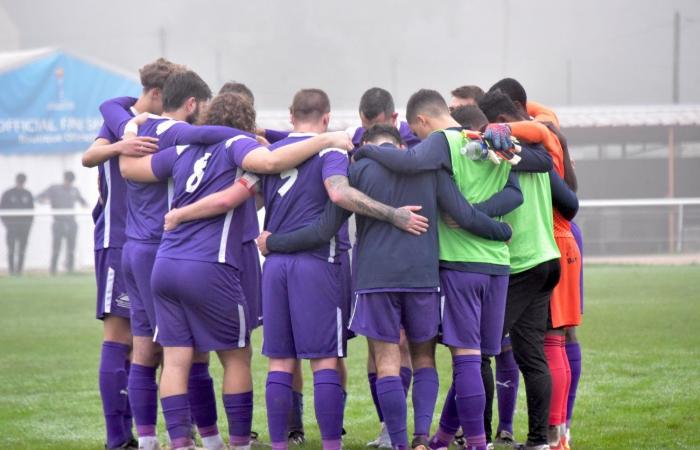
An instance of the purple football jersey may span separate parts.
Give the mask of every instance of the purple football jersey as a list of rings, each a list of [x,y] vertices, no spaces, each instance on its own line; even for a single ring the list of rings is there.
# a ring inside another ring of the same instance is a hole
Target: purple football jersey
[[[169,209],[172,193],[172,189],[167,180],[159,183],[140,183],[126,180],[127,196],[126,238],[149,243],[159,243],[162,235],[163,218]],[[177,145],[195,144],[212,145],[240,135],[255,136],[236,129],[222,126],[195,126],[188,123],[161,116],[151,114],[146,122],[139,127],[139,136],[157,137],[159,149],[163,149]],[[129,99],[124,97],[105,101],[100,108],[107,126],[114,135],[121,137],[128,122],[132,116],[124,109]]]
[[[101,201],[97,203],[93,211],[93,217],[95,225],[94,232],[94,250],[108,248],[121,248],[126,240],[125,234],[127,205],[126,200],[126,184],[120,173],[119,162],[119,156],[115,156],[98,165],[98,175],[99,193]],[[115,135],[103,124],[97,137],[105,139],[112,143],[119,141]]]
[[[247,137],[242,136],[217,144],[208,146],[196,145],[172,147],[159,152],[153,156],[151,164],[154,175],[162,180],[172,177],[174,196],[172,202],[173,207],[180,207],[188,205],[208,195],[228,188],[244,172],[240,168],[242,161],[249,152],[261,146],[257,141]],[[185,222],[172,231],[164,233],[158,252],[158,257],[222,263],[239,268],[239,259],[242,236],[240,224],[236,227],[234,212],[230,211],[225,214],[206,219]]]
[[[324,184],[324,180],[334,175],[347,176],[349,163],[347,152],[340,149],[330,148],[322,151],[295,168],[276,175],[271,175],[263,177],[263,189],[266,211],[265,230],[275,233],[295,231],[312,223],[321,215],[329,198]],[[315,256],[336,263],[338,255],[349,248],[349,239],[346,224],[330,242],[309,252]],[[270,151],[314,136],[314,133],[291,133],[288,137],[270,146]]]
[[[397,127],[404,144],[409,148],[421,142],[419,138],[412,132],[407,122],[401,121]],[[347,133],[351,135],[351,139],[355,148],[359,148],[361,145],[361,140],[366,130],[365,128],[360,126],[361,127],[351,128],[347,129]]]

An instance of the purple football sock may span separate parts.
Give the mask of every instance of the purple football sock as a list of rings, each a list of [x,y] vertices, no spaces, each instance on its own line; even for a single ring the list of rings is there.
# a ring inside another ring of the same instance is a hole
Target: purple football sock
[[[288,436],[287,425],[287,419],[292,406],[292,381],[293,377],[291,373],[276,371],[272,371],[268,373],[266,385],[266,401],[268,424],[269,432],[271,443],[273,449],[286,449]]]
[[[230,440],[231,446],[241,446],[248,445],[250,441],[253,413],[253,391],[236,394],[223,394],[223,402],[228,421]]]
[[[581,373],[581,350],[578,342],[570,342],[566,344],[566,351],[571,370],[571,383],[568,396],[567,407],[567,416],[566,420],[568,428],[573,414],[576,397],[577,388]]]
[[[448,434],[454,436],[460,427],[458,411],[457,411],[455,387],[453,382],[446,396],[441,415],[439,425],[439,429]]]
[[[496,384],[499,419],[497,433],[503,430],[513,433],[513,420],[515,412],[519,382],[519,370],[516,362],[514,358],[512,350],[508,350],[496,356]]]
[[[376,410],[378,418],[380,422],[384,422],[384,419],[379,402],[376,389],[377,373],[367,373],[370,391]]]
[[[296,431],[300,432],[304,432],[303,419],[303,393],[294,391],[292,393],[292,407],[289,414],[288,421],[287,425],[289,432]]]
[[[476,450],[486,450],[486,440],[484,426],[485,391],[481,374],[481,355],[461,355],[453,357],[454,382],[456,395],[456,402],[461,425],[469,448]]]
[[[125,369],[125,363],[129,349],[127,345],[115,342],[105,341],[102,345],[99,373],[99,385],[106,427],[107,448],[113,448],[118,447],[130,439],[129,433],[125,427],[124,416],[127,410],[127,397],[126,393],[127,381],[127,373]]]
[[[337,370],[329,369],[315,371],[313,376],[314,382],[314,401],[316,417],[322,439],[324,450],[329,450],[340,449],[340,442],[343,424],[343,392],[340,381],[340,376]]]
[[[131,406],[128,395],[126,395],[126,402],[125,411],[123,416],[124,429],[129,441],[134,438],[132,430],[133,426],[133,421],[131,409]],[[125,361],[125,369],[127,377],[127,382],[130,371],[131,365],[131,361],[127,359]],[[124,389],[126,393],[126,384]]]
[[[158,405],[157,394],[158,388],[156,382],[156,368],[144,366],[137,364],[132,364],[130,370],[128,381],[128,393],[138,436],[141,437],[156,436],[156,422]]]
[[[437,372],[435,368],[423,368],[415,371],[413,375],[413,386],[412,395],[414,414],[414,436],[421,436],[428,437],[430,430],[439,388],[439,381]]]
[[[377,381],[377,393],[382,410],[384,413],[386,427],[391,439],[391,443],[395,446],[404,446],[408,444],[407,423],[407,412],[406,399],[401,378],[396,376],[381,377]]]
[[[192,423],[191,420],[191,413],[187,394],[180,394],[167,397],[161,399],[163,414],[167,430],[171,443],[171,448],[175,449],[180,448],[186,448],[193,445],[191,434]]]
[[[406,397],[410,389],[413,373],[411,368],[402,366],[400,369],[400,375],[405,395]]]
[[[218,434],[216,400],[213,381],[210,375],[208,363],[193,363],[190,371],[188,383],[188,398],[194,422],[197,426],[199,433],[202,437],[214,436]]]

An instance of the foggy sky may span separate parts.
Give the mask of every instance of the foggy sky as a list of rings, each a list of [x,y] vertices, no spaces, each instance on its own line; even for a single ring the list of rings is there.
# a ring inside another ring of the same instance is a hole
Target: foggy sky
[[[53,45],[134,71],[162,54],[199,72],[215,89],[230,78],[247,83],[255,93],[257,106],[262,109],[287,108],[294,92],[301,87],[319,87],[328,91],[334,109],[355,109],[363,90],[375,85],[392,91],[400,109],[412,92],[420,88],[434,88],[446,95],[460,84],[477,84],[486,89],[503,76],[517,77],[527,88],[529,97],[552,105],[579,105],[671,103],[673,15],[675,9],[682,14],[680,97],[682,103],[700,103],[700,2],[696,0],[612,0],[566,1],[559,0],[401,1],[358,0],[349,2],[300,0],[291,1],[171,0],[106,2],[78,0],[0,0],[0,51]],[[567,80],[567,63],[571,69],[570,84]]]

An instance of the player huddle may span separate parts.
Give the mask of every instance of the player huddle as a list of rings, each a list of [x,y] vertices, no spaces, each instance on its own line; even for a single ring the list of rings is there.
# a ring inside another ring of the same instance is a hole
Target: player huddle
[[[262,325],[264,355],[269,359],[265,396],[270,445],[274,450],[304,443],[301,360],[308,359],[313,373],[314,407],[324,450],[342,449],[348,339],[360,334],[368,339],[368,382],[382,427],[379,437],[367,446],[400,449],[446,449],[455,441],[469,449],[486,449],[498,444],[529,449],[568,448],[569,426],[580,368],[580,352],[573,330],[581,321],[581,234],[571,221],[578,209],[575,174],[557,118],[550,109],[529,100],[517,80],[503,78],[486,93],[473,85],[455,89],[450,107],[437,91],[422,89],[411,96],[406,108],[406,122],[399,122],[390,93],[373,87],[361,97],[358,128],[329,133],[330,100],[321,89],[302,89],[295,94],[290,107],[291,132],[257,129],[253,93],[241,83],[227,83],[215,97],[197,73],[161,58],[140,70],[143,92],[139,98],[121,97],[105,101],[100,108],[105,122],[95,142],[83,155],[84,166],[99,166],[100,198],[94,212],[98,318],[104,321],[104,334],[99,375],[108,449],[160,449],[155,429],[159,397],[171,449],[194,449],[194,429],[206,449],[247,449],[260,444],[252,430],[253,404],[250,333]],[[452,381],[437,429],[430,428],[438,397],[437,342],[448,346],[452,355]],[[227,445],[218,432],[215,390],[209,371],[210,352],[216,352],[224,370],[222,393],[230,437]],[[515,443],[512,426],[520,371],[524,376],[527,398],[528,432],[524,445]],[[498,393],[499,424],[493,444],[491,425],[494,390]],[[406,398],[410,389],[414,411],[413,438],[408,437]],[[256,210],[266,208],[262,235]],[[354,220],[356,230],[352,247],[348,223]],[[495,384],[489,359],[496,356]],[[266,258],[261,272],[259,250]]]

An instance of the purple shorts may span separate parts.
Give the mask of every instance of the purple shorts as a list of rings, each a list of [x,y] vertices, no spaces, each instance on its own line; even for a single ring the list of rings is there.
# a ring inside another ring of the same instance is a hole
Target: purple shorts
[[[351,329],[358,334],[376,340],[398,344],[400,339],[400,331],[403,327],[410,342],[425,342],[435,337],[438,333],[440,318],[440,300],[438,292],[426,292],[387,291],[381,292],[357,293],[350,325]]]
[[[343,317],[343,303],[341,266],[307,254],[272,254],[266,258],[263,270],[263,314],[265,323],[263,329],[263,354],[272,358],[288,358],[311,359],[334,357],[344,357],[346,353],[345,324]]]
[[[246,305],[248,309],[247,316],[250,320],[249,327],[252,330],[256,328],[262,324],[262,307],[261,284],[261,269],[258,249],[255,241],[250,241],[242,244],[241,259],[242,261],[240,275],[240,282],[245,298]]]
[[[104,320],[107,315],[112,315],[130,319],[130,302],[127,294],[122,267],[122,248],[107,248],[95,250],[95,272],[97,288],[96,315],[97,319]]]
[[[147,243],[132,241],[127,241],[124,245],[122,253],[122,266],[127,293],[130,301],[131,311],[131,330],[133,336],[150,337],[154,335],[156,324],[156,317],[153,302],[153,296],[151,286],[151,275],[159,244]]]
[[[152,284],[155,300],[155,308],[158,327],[154,339],[164,347],[191,347],[200,352],[225,350],[246,347],[249,343],[249,331],[246,305],[237,269],[227,265],[211,262],[181,260],[159,257],[156,261],[153,271]]]
[[[571,231],[578,246],[581,257],[580,285],[580,303],[581,315],[584,311],[584,290],[583,267],[583,238],[582,231],[574,221],[570,222],[571,226]]]
[[[503,329],[504,316],[509,277],[444,269],[440,269],[440,275],[442,295],[441,302],[442,328],[442,343],[454,347],[466,349],[480,349],[483,354],[490,355],[496,355],[500,353]]]

